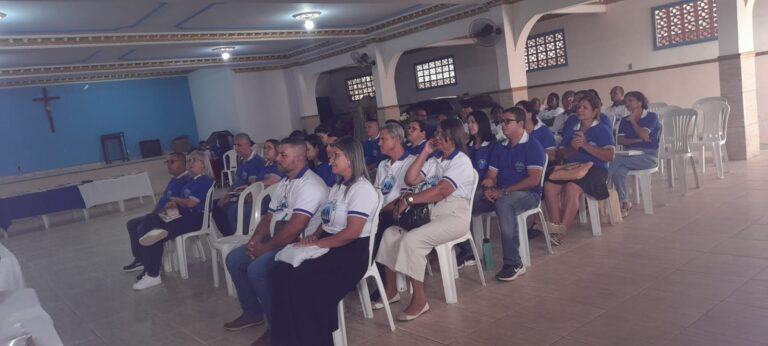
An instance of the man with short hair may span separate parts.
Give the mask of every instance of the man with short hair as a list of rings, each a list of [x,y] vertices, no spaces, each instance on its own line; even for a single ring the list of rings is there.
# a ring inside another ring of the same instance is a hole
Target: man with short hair
[[[234,234],[235,229],[239,220],[237,220],[237,207],[238,199],[237,195],[251,184],[257,182],[264,167],[265,163],[264,159],[255,152],[252,147],[253,143],[250,137],[244,133],[238,133],[234,139],[234,149],[239,157],[235,177],[235,181],[230,188],[228,195],[220,199],[215,200],[212,209],[212,215],[215,223],[220,233],[225,236]],[[249,215],[251,211],[251,203],[249,202],[244,205],[244,215]],[[244,224],[243,231],[247,232],[250,218],[244,216]]]
[[[610,91],[610,95],[612,103],[603,110],[606,115],[613,116],[615,123],[618,123],[621,119],[630,114],[629,110],[626,108],[624,100],[624,91],[623,87],[619,86],[614,86]]]
[[[129,234],[131,251],[134,258],[132,262],[121,269],[126,272],[143,270],[143,265],[138,258],[139,245],[139,239],[150,230],[143,226],[145,218],[152,217],[163,209],[172,197],[181,197],[183,188],[191,179],[186,169],[186,157],[184,153],[178,152],[174,152],[169,154],[165,162],[167,172],[173,177],[168,183],[162,195],[156,204],[152,212],[143,216],[129,220],[126,225]],[[151,223],[147,222],[148,225],[155,225],[154,221]]]
[[[502,129],[507,140],[496,147],[490,157],[489,168],[481,185],[484,189],[484,198],[475,201],[472,211],[475,215],[495,211],[498,219],[501,232],[503,255],[503,267],[496,275],[496,279],[502,281],[512,281],[527,271],[520,257],[518,232],[523,230],[518,230],[517,215],[538,205],[541,198],[541,176],[544,172],[546,152],[538,141],[530,137],[525,130],[525,112],[517,107],[505,110],[502,116]]]
[[[272,289],[271,272],[275,265],[275,254],[288,244],[296,241],[301,233],[312,234],[321,223],[318,210],[325,202],[329,190],[322,179],[309,169],[306,154],[306,145],[303,139],[293,138],[285,138],[279,144],[277,161],[279,169],[287,175],[277,185],[275,190],[271,195],[271,200],[268,211],[260,220],[252,236],[246,245],[240,246],[229,253],[226,259],[226,265],[236,289],[243,314],[234,320],[225,324],[224,328],[231,331],[262,324],[268,321],[268,331],[259,340],[269,340],[269,325],[272,315]],[[275,219],[274,235],[270,235],[270,226]]]
[[[379,124],[377,120],[373,119],[368,119],[365,123],[365,127],[367,138],[363,143],[364,154],[366,165],[369,171],[375,168],[385,158],[380,151],[379,144]]]

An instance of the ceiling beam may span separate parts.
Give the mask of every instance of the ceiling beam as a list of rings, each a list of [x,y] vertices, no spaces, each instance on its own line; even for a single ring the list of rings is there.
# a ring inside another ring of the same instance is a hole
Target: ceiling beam
[[[587,4],[583,5],[573,6],[553,11],[547,13],[549,14],[580,14],[601,13],[605,13],[607,10],[605,4]]]

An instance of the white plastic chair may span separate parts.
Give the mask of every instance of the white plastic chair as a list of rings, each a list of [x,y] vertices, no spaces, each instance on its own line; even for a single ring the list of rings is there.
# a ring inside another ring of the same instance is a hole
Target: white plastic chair
[[[237,155],[235,150],[229,150],[224,154],[222,158],[223,168],[221,172],[221,183],[222,187],[227,186],[233,185],[236,172],[237,168]],[[225,176],[226,178],[227,185],[225,185]]]
[[[636,199],[636,203],[639,204],[642,202],[645,214],[652,215],[653,213],[653,203],[651,183],[651,175],[659,171],[659,166],[657,165],[656,167],[642,170],[629,170],[628,177],[635,177],[635,185],[634,194]]]
[[[358,293],[365,318],[373,318],[373,310],[367,283],[367,278],[373,278],[377,286],[378,291],[382,293],[386,292],[376,264],[373,257],[373,252],[375,241],[375,236],[378,229],[379,214],[383,205],[384,198],[379,190],[378,197],[378,204],[371,227],[369,239],[369,254],[368,261],[369,265],[368,269],[360,281],[357,286]],[[395,326],[389,304],[387,299],[382,299],[391,331],[395,330]],[[339,322],[341,328],[343,328],[341,318]]]
[[[343,299],[339,301],[337,307],[338,325],[338,329],[332,333],[333,341],[333,346],[348,346],[347,338],[347,334],[345,324],[344,307],[344,303]],[[386,305],[388,309],[388,304]]]
[[[221,260],[221,264],[224,270],[228,296],[236,297],[236,292],[229,273],[226,269],[225,261],[229,252],[238,247],[248,242],[252,232],[257,225],[260,219],[261,205],[264,197],[273,191],[276,184],[265,190],[261,181],[248,186],[240,195],[238,201],[237,226],[234,234],[229,236],[219,238],[214,241],[211,249],[212,267],[214,283],[214,287],[219,287],[219,277],[218,273],[219,263],[219,253]],[[251,203],[250,224],[248,231],[243,235],[244,206],[248,195],[251,195]]]
[[[602,235],[601,223],[599,207],[599,201],[585,193],[581,194],[579,206],[579,217],[580,223],[587,223],[587,210],[588,212],[593,236],[598,236]],[[610,203],[606,203],[611,224],[615,223],[610,207]]]
[[[647,111],[649,112],[653,112],[659,114],[659,111],[663,108],[668,106],[668,104],[663,102],[656,102],[654,103],[650,103],[649,102]]]
[[[467,233],[463,236],[457,239],[434,247],[437,254],[440,267],[440,271],[444,288],[446,303],[452,304],[457,302],[457,293],[455,279],[459,276],[454,249],[454,246],[465,241],[469,241],[475,258],[480,258],[478,250],[473,239],[472,233],[469,229],[469,225],[466,225],[467,229]],[[470,208],[473,203],[475,192],[479,178],[477,172],[473,170],[473,182],[470,201]],[[482,285],[486,286],[482,266],[478,260],[477,268]]]
[[[705,156],[707,148],[711,149],[713,159],[716,167],[717,175],[720,179],[724,178],[724,173],[728,162],[727,151],[724,147],[727,139],[727,125],[730,112],[730,106],[717,98],[705,98],[694,103],[692,108],[698,111],[699,117],[701,120],[701,132],[697,133],[694,140],[691,145],[696,148],[701,147],[701,170],[704,174],[706,165]]]
[[[665,165],[666,159],[668,159],[665,148],[666,148],[665,139],[663,131],[660,136],[659,151],[658,150],[659,162],[659,169],[662,174],[664,174],[666,168]],[[683,109],[677,106],[672,105],[670,106],[663,107],[654,112],[659,116],[659,120],[662,124],[662,132],[663,130],[663,119],[666,114],[673,112],[677,112]]]
[[[166,241],[164,245],[163,264],[165,271],[169,273],[177,264],[181,276],[184,280],[188,278],[187,256],[185,247],[187,240],[194,240],[194,249],[193,247],[194,254],[199,255],[202,261],[206,261],[206,258],[201,239],[204,238],[210,243],[210,236],[216,236],[212,233],[215,232],[211,226],[211,206],[214,187],[212,184],[206,195],[206,199],[204,207],[204,215],[201,229],[193,232],[183,234],[170,241]],[[174,256],[176,258],[174,264]]]
[[[664,152],[663,156],[665,161],[672,161],[667,173],[669,187],[673,187],[674,174],[677,173],[681,182],[683,195],[687,194],[687,182],[685,166],[686,160],[690,160],[697,189],[701,188],[690,145],[689,135],[695,127],[697,116],[697,111],[693,109],[681,109],[667,112],[662,120],[664,131],[662,135],[665,141]]]
[[[543,212],[541,199],[537,206],[517,215],[517,222],[519,242],[519,254],[524,265],[527,267],[531,267],[531,259],[529,242],[527,228],[527,218],[532,215],[539,214],[548,251],[551,255],[554,253],[551,246],[550,235],[545,217]],[[479,249],[482,245],[483,237],[490,235],[491,218],[496,212],[491,212],[478,215],[473,217],[473,226],[478,225],[484,230],[483,233],[473,230],[475,244]],[[541,176],[540,185],[542,189],[545,181],[545,174],[548,164],[548,157],[545,157],[544,169]],[[483,218],[486,220],[483,225]],[[480,253],[484,256],[484,253]]]

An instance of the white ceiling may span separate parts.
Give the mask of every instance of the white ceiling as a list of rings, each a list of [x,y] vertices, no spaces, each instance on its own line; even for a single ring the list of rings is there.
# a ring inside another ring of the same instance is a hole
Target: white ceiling
[[[319,55],[343,49],[380,34],[407,29],[411,26],[489,3],[489,0],[421,0],[417,1],[395,0],[384,1],[366,0],[317,1],[310,3],[291,1],[272,1],[136,0],[102,1],[0,1],[0,11],[8,15],[0,23],[0,87],[7,87],[76,81],[91,78],[130,78],[130,74],[185,73],[198,68],[226,65],[237,67],[279,66],[300,63]],[[314,32],[305,32],[302,22],[290,17],[295,13],[311,10],[321,11]],[[231,61],[223,63],[211,49],[223,45],[236,47]]]

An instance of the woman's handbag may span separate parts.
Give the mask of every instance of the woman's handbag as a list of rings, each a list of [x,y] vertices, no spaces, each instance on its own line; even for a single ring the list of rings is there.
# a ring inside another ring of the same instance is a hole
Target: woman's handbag
[[[581,179],[588,173],[589,169],[593,166],[593,162],[589,161],[585,163],[573,163],[562,165],[556,166],[553,171],[549,177],[550,180],[561,181],[573,181]]]
[[[414,204],[410,206],[402,213],[397,221],[398,226],[408,231],[427,224],[430,220],[430,213],[429,204]],[[399,210],[399,203],[405,203],[405,201],[401,199],[397,202],[396,208]]]

